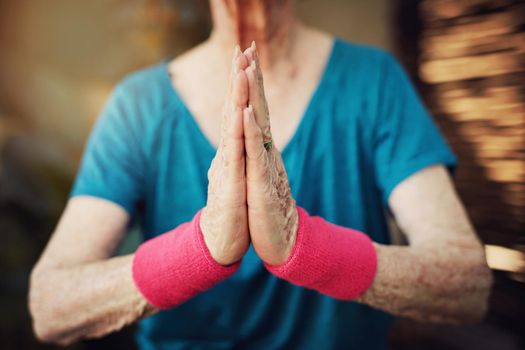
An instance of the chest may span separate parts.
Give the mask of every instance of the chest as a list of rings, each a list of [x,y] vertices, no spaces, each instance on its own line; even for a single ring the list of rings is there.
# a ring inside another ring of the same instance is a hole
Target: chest
[[[282,156],[293,195],[298,204],[315,214],[320,215],[331,221],[362,229],[366,226],[365,221],[370,220],[360,208],[362,204],[376,201],[372,172],[363,149],[368,142],[362,142],[359,137],[360,129],[352,116],[356,114],[349,108],[335,108],[330,94],[317,94],[312,106],[303,117],[292,138],[283,151]],[[216,152],[197,124],[195,118],[184,108],[176,107],[168,112],[162,123],[156,128],[154,133],[157,146],[148,152],[151,163],[147,184],[145,207],[146,218],[145,223],[152,234],[161,233],[183,222],[190,220],[195,213],[207,203],[207,171]]]
[[[318,84],[319,78],[315,73],[297,75],[291,78],[265,79],[265,92],[270,112],[271,127],[275,146],[281,151],[293,136],[305,113],[309,106],[313,94]],[[190,113],[206,138],[215,147],[220,143],[222,111],[225,100],[225,91],[226,81],[216,80],[199,85],[206,87],[201,89],[194,89],[182,83],[175,86],[184,101]]]

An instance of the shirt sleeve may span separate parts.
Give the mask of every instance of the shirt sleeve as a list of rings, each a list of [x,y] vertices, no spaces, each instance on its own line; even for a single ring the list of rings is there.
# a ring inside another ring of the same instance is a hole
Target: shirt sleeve
[[[381,191],[384,203],[387,204],[391,193],[398,184],[413,174],[431,165],[440,164],[445,166],[452,172],[456,166],[457,159],[430,115],[426,109],[409,78],[397,60],[389,54],[385,54],[383,62],[381,82],[379,89],[378,113],[376,117],[374,131],[374,158],[376,178]]]
[[[143,183],[143,173],[145,166],[139,142],[140,139],[136,108],[133,107],[133,97],[125,87],[125,83],[120,83],[114,90],[102,111],[88,139],[80,166],[69,197],[84,195],[99,197],[111,201],[124,208],[130,215],[134,214],[136,206],[142,195]]]

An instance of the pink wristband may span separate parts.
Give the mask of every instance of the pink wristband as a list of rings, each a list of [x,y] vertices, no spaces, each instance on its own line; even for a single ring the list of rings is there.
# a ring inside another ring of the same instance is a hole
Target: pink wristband
[[[342,300],[352,300],[359,296],[371,286],[377,270],[377,258],[375,249],[371,240],[368,236],[361,232],[330,223],[319,217],[311,217],[304,209],[297,207],[299,218],[296,240],[289,258],[282,265],[270,265],[265,263],[266,268],[274,275],[297,285],[316,290],[323,294]]]
[[[229,266],[221,265],[213,259],[206,245],[199,225],[201,210],[194,217],[192,221],[180,225],[175,229],[145,242],[136,251],[133,259],[132,274],[135,284],[141,293],[148,301],[152,305],[160,309],[166,309],[181,304],[197,294],[204,291],[233,274],[240,267],[241,260]]]

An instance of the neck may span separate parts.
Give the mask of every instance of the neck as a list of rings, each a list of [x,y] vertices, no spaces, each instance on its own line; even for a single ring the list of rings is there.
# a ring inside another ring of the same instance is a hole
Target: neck
[[[238,44],[242,49],[249,47],[252,41],[256,42],[262,68],[269,70],[278,62],[288,57],[291,52],[293,40],[299,26],[294,15],[294,5],[293,0],[211,0],[210,3],[212,12],[213,28],[209,41],[219,48],[229,56],[233,47]]]

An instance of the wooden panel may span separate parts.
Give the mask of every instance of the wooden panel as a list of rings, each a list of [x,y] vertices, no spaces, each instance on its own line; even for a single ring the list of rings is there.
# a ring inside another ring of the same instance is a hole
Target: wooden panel
[[[519,1],[449,0],[424,0],[419,8],[423,19],[423,34],[420,38],[421,58],[419,69],[421,79],[431,86],[429,99],[431,108],[438,118],[447,137],[460,159],[460,166],[456,174],[456,184],[477,229],[484,241],[510,244],[525,238],[525,29],[525,4]]]

